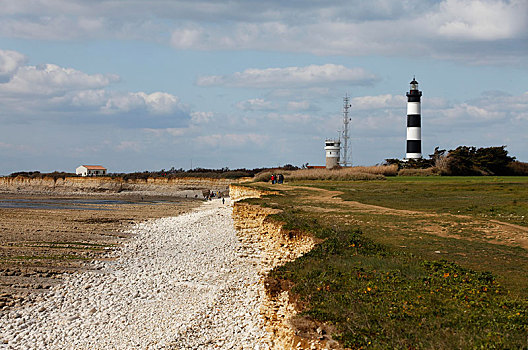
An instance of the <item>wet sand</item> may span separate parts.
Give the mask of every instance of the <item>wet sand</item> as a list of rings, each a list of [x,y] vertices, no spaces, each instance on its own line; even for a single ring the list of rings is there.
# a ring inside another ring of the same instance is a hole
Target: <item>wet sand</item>
[[[29,293],[42,293],[61,281],[64,273],[70,273],[89,268],[87,262],[96,259],[104,259],[107,252],[118,246],[130,236],[123,231],[131,224],[149,219],[179,215],[201,204],[201,200],[158,196],[108,194],[77,196],[65,196],[0,194],[0,312],[6,311],[12,307],[20,304]]]

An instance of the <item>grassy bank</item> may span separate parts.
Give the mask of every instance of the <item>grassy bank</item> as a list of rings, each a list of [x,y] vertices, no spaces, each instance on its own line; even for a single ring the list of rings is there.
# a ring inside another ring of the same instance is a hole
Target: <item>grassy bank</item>
[[[282,195],[250,201],[283,210],[274,218],[285,223],[287,228],[306,231],[324,241],[308,254],[271,272],[267,281],[268,292],[275,293],[287,285],[302,312],[302,318],[331,325],[335,338],[349,348],[428,348],[442,349],[465,348],[523,348],[527,346],[528,316],[528,253],[523,245],[508,235],[522,234],[528,215],[528,178],[455,178],[425,177],[421,178],[390,178],[384,181],[330,182],[295,182],[294,186],[276,186]],[[500,221],[521,227],[504,226]]]

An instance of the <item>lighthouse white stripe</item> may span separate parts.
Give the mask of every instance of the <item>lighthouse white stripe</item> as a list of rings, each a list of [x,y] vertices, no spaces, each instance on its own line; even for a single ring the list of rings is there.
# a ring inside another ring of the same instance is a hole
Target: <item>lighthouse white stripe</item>
[[[417,159],[422,157],[422,154],[420,153],[406,153],[406,158],[409,159]]]
[[[417,114],[421,114],[421,106],[420,102],[408,102],[407,107],[407,115]]]
[[[407,140],[421,140],[421,128],[419,127],[407,127]]]

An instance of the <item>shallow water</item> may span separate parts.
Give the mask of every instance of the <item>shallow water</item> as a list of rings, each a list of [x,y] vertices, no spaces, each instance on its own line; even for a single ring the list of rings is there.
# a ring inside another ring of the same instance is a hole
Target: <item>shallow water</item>
[[[111,205],[136,204],[149,205],[163,203],[163,201],[145,201],[137,202],[133,201],[117,200],[87,199],[66,199],[63,198],[59,199],[0,199],[0,208],[35,209],[63,209],[86,210],[114,210],[106,206]]]

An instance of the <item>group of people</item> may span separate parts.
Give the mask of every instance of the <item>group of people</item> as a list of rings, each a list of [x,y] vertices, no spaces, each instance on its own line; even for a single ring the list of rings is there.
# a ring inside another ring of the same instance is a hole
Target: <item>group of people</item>
[[[202,191],[205,201],[210,201],[214,198],[216,197],[220,199],[222,199],[222,203],[225,204],[225,198],[223,197],[221,192],[219,191],[216,192],[207,190],[204,190]]]
[[[272,174],[271,177],[271,183],[274,184],[282,184],[284,181],[284,176],[281,174],[277,174],[279,175]]]

